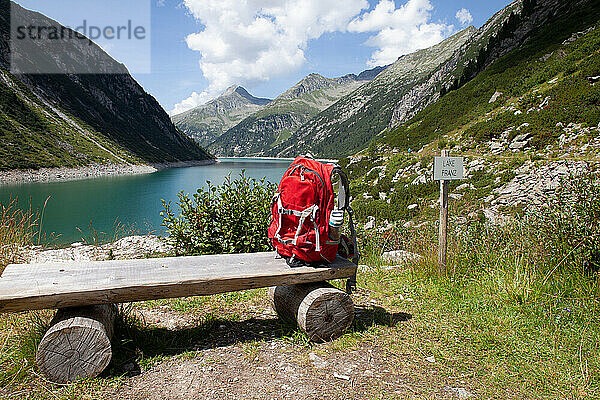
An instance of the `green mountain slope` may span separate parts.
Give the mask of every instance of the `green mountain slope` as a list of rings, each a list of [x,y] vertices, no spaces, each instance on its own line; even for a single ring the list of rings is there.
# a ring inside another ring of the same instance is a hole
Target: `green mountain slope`
[[[474,28],[470,27],[437,45],[402,57],[372,81],[347,95],[300,127],[296,133],[273,151],[280,155],[288,155],[298,154],[309,150],[317,154],[331,156],[345,153],[363,145],[372,137],[388,126],[397,101],[418,83],[428,78],[438,66],[450,58],[475,32]]]
[[[327,78],[317,74],[310,74],[265,107],[242,121],[214,141],[208,148],[212,152],[218,155],[238,156],[270,154],[272,148],[290,137],[297,128],[312,117],[328,107],[345,95],[353,91],[385,69],[385,67],[379,67],[372,70],[365,71],[358,75],[351,74],[337,78]]]
[[[85,165],[94,162],[114,162],[129,163],[201,160],[213,158],[192,140],[183,135],[172,123],[166,113],[154,98],[145,92],[129,74],[123,65],[119,64],[96,45],[70,43],[62,48],[63,53],[57,54],[55,49],[50,50],[37,43],[36,57],[58,65],[60,57],[67,57],[74,62],[119,73],[77,74],[10,74],[9,58],[28,61],[28,54],[10,53],[8,45],[10,34],[10,6],[18,18],[43,26],[56,26],[57,23],[38,13],[32,12],[6,0],[0,0],[0,88],[2,95],[0,114],[0,151],[3,156],[0,165],[1,169],[30,168]]]
[[[271,99],[257,98],[248,93],[245,89],[240,86],[232,86],[225,91],[221,96],[205,104],[180,114],[174,115],[171,119],[175,124],[183,133],[197,141],[201,146],[208,146],[218,137],[232,127],[236,125],[245,118],[260,110],[270,103]]]
[[[569,2],[554,0],[517,0],[498,12],[481,29],[460,32],[448,41],[462,39],[452,54],[445,53],[437,67],[432,67],[429,73],[414,77],[401,75],[397,80],[392,77],[378,88],[374,86],[387,75],[383,74],[369,85],[351,94],[303,125],[291,138],[276,149],[278,155],[290,155],[295,153],[309,151],[321,156],[342,156],[365,146],[374,137],[403,124],[417,113],[436,101],[449,91],[459,88],[496,60],[530,40],[532,32],[558,15],[586,3],[581,1]],[[421,51],[424,56],[435,57],[438,52],[435,47]],[[406,56],[396,62],[401,64]]]
[[[385,142],[402,149],[410,147],[416,149],[450,132],[460,132],[463,145],[474,140],[478,142],[496,138],[509,127],[515,125],[530,124],[526,131],[531,132],[540,148],[560,135],[561,128],[556,124],[571,121],[597,125],[600,115],[597,86],[589,83],[587,77],[600,75],[598,60],[599,47],[595,31],[573,44],[569,39],[573,35],[583,35],[583,31],[595,23],[600,15],[600,4],[591,1],[568,4],[558,12],[555,17],[533,31],[530,40],[523,46],[498,60],[459,90],[451,91],[435,103],[384,137]]]
[[[529,39],[520,47],[501,57],[463,86],[446,94],[437,102],[424,109],[398,128],[388,132],[361,154],[344,160],[343,164],[349,169],[357,199],[354,204],[362,218],[372,215],[385,219],[434,219],[440,184],[432,180],[433,156],[439,153],[440,148],[450,148],[453,155],[465,155],[466,180],[451,183],[457,213],[464,217],[481,213],[492,219],[503,213],[519,212],[528,205],[543,202],[546,194],[559,185],[560,179],[597,163],[600,152],[600,34],[600,3],[590,2],[562,3],[558,12],[530,31]],[[545,5],[541,1],[534,8]]]
[[[56,108],[46,105],[23,84],[5,70],[0,68],[0,170],[37,168],[41,167],[78,166],[93,163],[111,162],[120,163],[140,163],[142,160],[100,134]]]

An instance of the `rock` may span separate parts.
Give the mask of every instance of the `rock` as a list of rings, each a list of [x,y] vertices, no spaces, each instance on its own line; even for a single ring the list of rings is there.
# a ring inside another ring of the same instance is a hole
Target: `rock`
[[[468,189],[469,190],[474,190],[475,188],[476,187],[469,183],[464,183],[455,188],[458,191],[463,191]]]
[[[358,270],[361,272],[367,272],[371,270],[372,269],[371,267],[367,265],[362,265],[362,264],[358,266]]]
[[[326,368],[329,364],[328,362],[315,354],[316,353],[311,352],[309,355],[309,358],[315,367],[315,368],[320,369]]]
[[[112,243],[105,244],[100,246],[88,245],[78,242],[73,244],[69,247],[62,249],[58,249],[44,250],[40,248],[28,248],[26,252],[30,263],[36,263],[70,261],[101,261],[111,259],[128,259],[141,258],[160,253],[168,253],[173,250],[172,246],[162,239],[153,235],[145,236],[133,236],[125,237]]]
[[[600,80],[600,75],[596,76],[593,76],[587,77],[587,79],[590,84],[594,84]]]
[[[425,175],[421,175],[411,182],[411,185],[423,184],[427,182],[427,178]]]
[[[338,379],[346,380],[350,380],[351,379],[350,376],[342,374],[334,373],[334,377]]]
[[[492,142],[490,145],[490,150],[492,154],[498,154],[502,153],[505,149],[505,146],[502,144],[498,142]]]
[[[379,232],[385,232],[391,229],[395,226],[395,223],[393,223],[389,222],[387,219],[383,221],[383,223],[378,229]],[[389,200],[388,198],[388,204],[389,202],[390,198]]]
[[[512,150],[520,150],[527,146],[528,142],[526,141],[515,141],[511,143],[509,147]]]
[[[464,388],[457,388],[447,387],[446,390],[451,393],[455,394],[460,400],[467,399],[473,397],[474,397],[474,395]]]
[[[525,164],[515,171],[517,174],[511,181],[494,190],[497,196],[491,203],[491,207],[484,209],[484,216],[495,223],[505,219],[500,211],[499,207],[512,207],[521,205],[527,208],[538,207],[545,203],[547,198],[560,186],[561,179],[574,175],[579,175],[589,169],[589,165],[585,162],[561,161],[556,162],[549,162],[541,165],[530,163]],[[493,194],[489,198],[484,199],[487,203]]]
[[[510,149],[515,150],[519,150],[527,146],[529,142],[533,136],[531,133],[522,133],[524,134],[517,135],[513,140],[509,147]],[[525,123],[520,126],[520,127],[516,129],[518,130],[522,127],[525,127],[530,125]]]
[[[418,204],[410,204],[412,205],[408,205],[407,208],[409,210],[413,210],[417,208],[418,206]]]
[[[503,92],[496,91],[492,96],[489,101],[490,104],[495,102],[497,101],[499,97],[503,95]]]
[[[403,250],[396,250],[394,251],[384,252],[382,256],[382,260],[389,262],[398,262],[407,263],[417,261],[423,258],[421,255],[413,253]]]

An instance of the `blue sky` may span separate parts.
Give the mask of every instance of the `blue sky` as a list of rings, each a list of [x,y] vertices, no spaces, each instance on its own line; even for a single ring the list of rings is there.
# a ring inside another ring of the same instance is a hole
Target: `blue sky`
[[[84,18],[92,20],[98,24],[118,24],[130,19],[141,25],[150,26],[147,40],[117,44],[100,40],[100,44],[115,58],[125,63],[139,83],[160,102],[167,111],[182,110],[201,104],[216,96],[230,84],[241,84],[256,96],[273,98],[310,73],[315,72],[330,77],[360,72],[373,66],[392,61],[400,55],[431,45],[469,25],[479,27],[497,11],[510,3],[506,0],[477,1],[471,0],[444,1],[438,0],[311,0],[129,0],[62,0],[58,2],[43,0],[16,0],[24,7],[37,10],[69,26]]]

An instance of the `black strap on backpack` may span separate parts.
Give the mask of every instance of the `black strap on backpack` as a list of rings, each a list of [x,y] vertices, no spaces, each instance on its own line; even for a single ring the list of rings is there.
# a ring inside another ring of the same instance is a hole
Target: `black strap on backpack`
[[[353,220],[353,211],[350,205],[350,198],[349,181],[347,176],[339,166],[337,166],[332,170],[332,175],[338,175],[339,179],[338,206],[338,210],[348,211],[349,217],[349,228],[350,230],[352,243],[354,247],[354,256],[351,261],[358,267],[360,259],[360,255],[357,243],[357,236]],[[346,283],[346,292],[349,294],[356,290],[357,282],[357,276],[355,272],[354,276],[349,278]]]

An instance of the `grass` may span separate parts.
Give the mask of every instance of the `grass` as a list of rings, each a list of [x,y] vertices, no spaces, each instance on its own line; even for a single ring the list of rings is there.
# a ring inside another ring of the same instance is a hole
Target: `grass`
[[[30,211],[23,211],[17,208],[15,201],[10,201],[7,205],[0,204],[0,274],[8,264],[23,261],[24,256],[22,252],[22,247],[33,242],[35,237],[40,232],[36,229],[38,225],[38,218]]]

